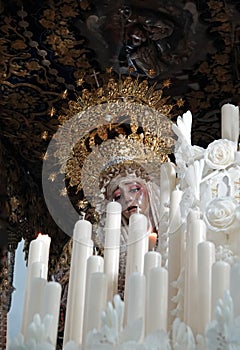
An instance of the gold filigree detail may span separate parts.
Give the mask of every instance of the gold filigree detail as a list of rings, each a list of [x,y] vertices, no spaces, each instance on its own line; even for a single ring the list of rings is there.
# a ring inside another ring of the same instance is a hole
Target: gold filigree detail
[[[95,207],[99,197],[101,197],[100,188],[100,178],[102,173],[112,161],[119,161],[136,162],[149,169],[151,173],[157,172],[161,163],[168,161],[168,156],[172,151],[175,141],[175,137],[172,130],[171,112],[174,106],[183,105],[181,100],[174,104],[169,103],[169,97],[164,96],[164,89],[170,85],[169,79],[160,86],[155,83],[151,85],[146,79],[141,80],[137,77],[127,76],[114,77],[108,73],[102,75],[95,73],[94,78],[97,86],[87,86],[89,81],[87,75],[82,85],[83,89],[76,99],[68,101],[68,106],[58,118],[62,125],[58,131],[60,135],[55,155],[60,165],[60,173],[65,174],[67,190],[74,189],[76,195],[82,190],[90,203]],[[83,202],[78,202],[76,206],[80,209],[84,207]]]
[[[120,101],[134,102],[151,107],[169,116],[174,106],[182,106],[182,99],[177,100],[174,104],[168,102],[169,97],[165,98],[163,96],[163,90],[169,87],[171,83],[169,79],[163,82],[160,87],[156,87],[156,83],[151,85],[147,79],[139,80],[139,77],[128,76],[115,78],[111,76],[111,71],[108,67],[107,73],[97,76],[95,73],[96,81],[95,79],[96,86],[85,87],[89,80],[88,77],[81,77],[77,82],[77,86],[83,86],[81,93],[77,96],[77,100],[70,100],[68,103],[68,108],[64,110],[64,112],[58,120],[62,124],[73,116],[84,111],[88,108],[95,105]]]

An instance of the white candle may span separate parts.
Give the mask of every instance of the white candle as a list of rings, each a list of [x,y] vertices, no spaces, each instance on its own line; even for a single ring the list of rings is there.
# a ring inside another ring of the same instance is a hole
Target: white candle
[[[105,227],[111,229],[119,229],[121,226],[121,217],[122,207],[120,203],[114,201],[107,203],[106,212],[106,218]]]
[[[42,262],[46,264],[48,267],[49,251],[50,247],[51,239],[48,235],[44,235],[40,233],[39,233],[36,239],[31,241],[30,244],[29,249],[28,266],[35,262]]]
[[[41,262],[37,262],[39,261],[33,263],[29,266],[29,270],[30,280],[31,280],[36,277],[40,277],[46,279],[47,281],[48,268],[46,264]]]
[[[105,311],[107,303],[107,277],[105,273],[101,272],[95,272],[91,274],[89,282],[89,288],[87,297],[86,302],[86,310],[84,319],[86,336],[89,331],[94,330],[100,330],[101,324],[101,315],[103,311]]]
[[[160,172],[160,190],[161,188],[160,195],[160,205],[162,209],[168,205],[170,201],[170,196],[176,185],[176,165],[171,162],[166,162],[161,165]]]
[[[104,258],[98,255],[93,255],[88,258],[87,263],[86,282],[85,302],[84,311],[84,315],[83,334],[83,344],[86,336],[87,326],[86,320],[87,316],[87,306],[91,301],[89,300],[91,292],[90,278],[91,278],[92,273],[101,272],[103,272],[104,268]]]
[[[71,261],[69,282],[68,291],[65,325],[64,334],[64,339],[63,341],[64,345],[71,340],[78,344],[82,342],[83,321],[85,297],[86,275],[87,259],[92,255],[93,249],[93,243],[91,239],[92,230],[92,226],[90,222],[86,220],[79,220],[75,225],[73,235],[73,244]]]
[[[223,299],[225,290],[229,290],[230,286],[230,266],[227,262],[221,261],[216,261],[212,266],[212,319],[215,319],[215,311],[218,299]]]
[[[37,261],[28,266],[27,273],[28,280],[26,284],[26,288],[24,296],[24,311],[22,321],[22,331],[23,335],[27,335],[28,326],[32,321],[35,313],[39,313],[41,309],[40,301],[39,299],[39,304],[34,297],[38,297],[39,294],[36,295],[35,291],[39,283],[39,288],[44,285],[44,281],[47,281],[48,268],[46,264],[42,262]],[[33,291],[30,289],[34,289]],[[35,304],[37,305],[30,305]]]
[[[178,279],[181,269],[181,256],[183,248],[184,239],[183,235],[182,222],[180,208],[180,204],[182,196],[182,191],[178,190],[172,191],[171,196],[170,204],[169,221],[169,237],[168,260],[168,283],[169,281],[168,291],[169,295],[168,306],[170,316],[169,317],[169,327],[173,320],[171,313],[177,306],[172,300],[176,295],[177,289],[172,286],[172,283]]]
[[[104,272],[106,273],[108,281],[108,300],[112,301],[113,297],[118,291],[118,285],[119,263],[120,236],[121,230],[121,216],[122,206],[117,202],[110,202],[107,206],[106,216],[105,233],[104,258]]]
[[[124,299],[125,303],[125,312],[128,307],[128,284],[130,275],[135,272],[143,273],[144,267],[144,256],[148,249],[148,242],[147,223],[147,219],[145,215],[139,213],[135,213],[130,216],[129,223],[129,231],[127,245],[126,271],[125,280],[125,295]],[[125,313],[125,323],[126,321],[126,311]]]
[[[146,278],[147,279],[151,269],[154,267],[160,267],[161,265],[161,259],[162,261],[161,254],[158,252],[154,251],[150,251],[146,253],[145,252],[144,259],[144,274]]]
[[[160,170],[160,206],[159,210],[160,214],[159,231],[161,233],[158,238],[158,243],[157,250],[161,253],[162,253],[164,249],[163,248],[165,242],[162,241],[162,237],[167,233],[168,228],[167,224],[169,216],[169,210],[170,196],[176,185],[176,166],[172,162],[162,163]]]
[[[188,292],[188,267],[191,262],[189,260],[189,256],[188,252],[190,248],[189,247],[189,239],[190,231],[189,233],[190,223],[195,221],[196,220],[200,219],[200,216],[199,211],[190,209],[187,219],[187,225],[186,238],[185,255],[184,268],[185,266],[184,273],[184,312],[183,319],[186,324],[187,318],[187,312]]]
[[[98,272],[103,272],[104,268],[104,260],[102,256],[98,255],[91,255],[87,260],[87,274],[86,287],[88,283],[89,282],[87,282],[91,273]]]
[[[230,275],[230,294],[232,298],[234,307],[234,316],[235,318],[239,316],[240,314],[240,294],[239,290],[240,286],[240,262],[237,262],[231,266]]]
[[[47,280],[48,266],[49,253],[51,238],[47,235],[39,234],[36,239],[31,241],[29,247],[29,251],[27,267],[26,282],[25,286],[24,301],[21,329],[22,334],[26,336],[27,333],[28,321],[27,322],[29,304],[30,288],[31,283],[32,279],[36,277],[40,277]]]
[[[47,282],[46,279],[38,277],[39,278],[33,278],[30,282],[30,286],[28,302],[27,314],[25,315],[26,321],[26,331],[25,335],[28,340],[28,328],[31,323],[32,323],[34,315],[37,314],[41,315],[42,306],[43,298],[44,288]]]
[[[138,272],[133,272],[129,277],[128,301],[127,310],[127,325],[133,324],[133,323],[139,319],[142,319],[142,326],[143,324],[142,332],[142,336],[144,336],[145,320],[145,304],[146,288],[146,284],[145,277],[142,273]]]
[[[149,279],[149,283],[147,287],[148,305],[146,313],[146,329],[145,334],[148,335],[155,331],[160,330],[167,331],[168,307],[168,272],[165,268],[159,267],[155,267],[150,270]]]
[[[137,271],[143,273],[144,263],[144,256],[148,249],[148,242],[147,223],[147,219],[145,215],[139,213],[135,213],[130,216],[129,223],[129,232],[127,244],[127,260],[126,273],[129,277],[132,273]]]
[[[186,308],[184,312],[185,323],[189,325],[192,329],[192,331],[196,334],[198,326],[197,327],[198,319],[198,292],[197,292],[200,287],[198,284],[198,244],[204,240],[206,236],[206,225],[202,219],[198,219],[190,222],[188,226],[188,243],[186,249],[186,254],[187,256],[185,268],[187,281],[184,296],[186,302],[185,305]]]
[[[237,150],[239,134],[239,107],[228,103],[229,104],[224,104],[221,109],[221,135],[222,139],[227,139],[232,141],[235,142],[236,146],[236,150]]]
[[[60,307],[61,294],[62,288],[60,283],[53,281],[49,281],[51,282],[46,283],[44,287],[43,294],[42,309],[41,313],[42,319],[48,314],[48,315],[52,316],[52,320],[50,334],[50,341],[53,346],[56,347],[58,328],[59,315]]]
[[[199,284],[198,293],[198,305],[202,305],[199,307],[198,322],[198,333],[205,335],[205,329],[208,324],[211,320],[211,293],[212,271],[212,265],[215,261],[215,247],[214,243],[208,241],[204,241],[198,244],[198,286]]]
[[[162,258],[160,253],[155,251],[150,251],[146,253],[144,257],[144,273],[146,280],[146,301],[145,305],[147,311],[148,308],[149,298],[149,280],[150,270],[154,267],[161,267],[161,264]],[[148,322],[148,314],[146,311],[146,325]]]

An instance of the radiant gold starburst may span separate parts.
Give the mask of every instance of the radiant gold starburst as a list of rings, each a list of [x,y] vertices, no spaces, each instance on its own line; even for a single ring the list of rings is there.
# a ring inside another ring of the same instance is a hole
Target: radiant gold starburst
[[[56,111],[57,110],[53,107],[52,106],[48,112],[48,114],[51,118],[52,117],[55,115]]]
[[[73,187],[77,196],[82,189],[85,197],[87,192],[90,196],[76,203],[78,209],[85,209],[90,201],[89,197],[93,198],[99,190],[98,183],[100,173],[107,165],[110,158],[116,160],[120,157],[129,161],[136,159],[144,164],[150,164],[153,171],[157,171],[162,162],[168,161],[168,156],[172,151],[175,141],[172,129],[171,113],[174,106],[180,107],[184,104],[182,99],[170,104],[170,96],[165,96],[165,89],[171,85],[170,79],[166,80],[161,84],[136,76],[112,76],[112,68],[107,68],[104,74],[93,72],[90,77],[82,76],[77,80],[77,85],[82,87],[80,93],[76,94],[76,99],[68,101],[58,118],[61,125],[58,132],[60,136],[56,151],[54,155],[59,165],[60,173],[65,174],[66,185],[71,194]],[[67,195],[67,189],[61,191],[61,196]],[[77,142],[70,146],[71,140],[78,138]],[[52,173],[49,180],[53,181],[54,177]],[[129,156],[135,158],[130,160]]]
[[[62,93],[62,97],[61,95],[62,99],[66,99],[68,95],[68,93],[67,89]]]

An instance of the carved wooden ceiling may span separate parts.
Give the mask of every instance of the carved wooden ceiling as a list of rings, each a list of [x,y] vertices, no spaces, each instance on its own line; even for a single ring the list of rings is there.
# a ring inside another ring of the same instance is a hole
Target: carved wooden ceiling
[[[213,140],[220,137],[220,109],[223,103],[229,102],[238,105],[240,88],[240,2],[232,0],[195,0],[191,1],[157,0],[82,0],[36,1],[32,0],[4,1],[0,1],[0,71],[1,139],[0,226],[1,234],[8,232],[9,241],[8,250],[14,251],[23,236],[29,242],[39,230],[55,238],[54,251],[59,253],[59,248],[66,239],[55,225],[44,203],[41,180],[42,160],[52,135],[56,132],[59,124],[58,118],[53,112],[60,107],[63,95],[67,90],[70,97],[78,87],[77,83],[82,77],[94,81],[94,75],[111,67],[114,74],[129,74],[129,68],[132,75],[148,79],[150,83],[171,79],[171,84],[167,92],[173,101],[181,97],[185,102],[178,114],[190,109],[193,115],[193,143],[204,147]]]

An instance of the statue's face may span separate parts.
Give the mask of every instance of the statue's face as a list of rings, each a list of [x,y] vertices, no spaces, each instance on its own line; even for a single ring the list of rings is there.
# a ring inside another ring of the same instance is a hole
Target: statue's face
[[[115,188],[114,186],[111,194],[111,200],[118,201],[122,206],[122,215],[128,220],[131,214],[138,212],[143,214],[149,217],[149,198],[147,189],[144,181],[138,178],[132,179],[128,177],[120,177],[117,182]]]

